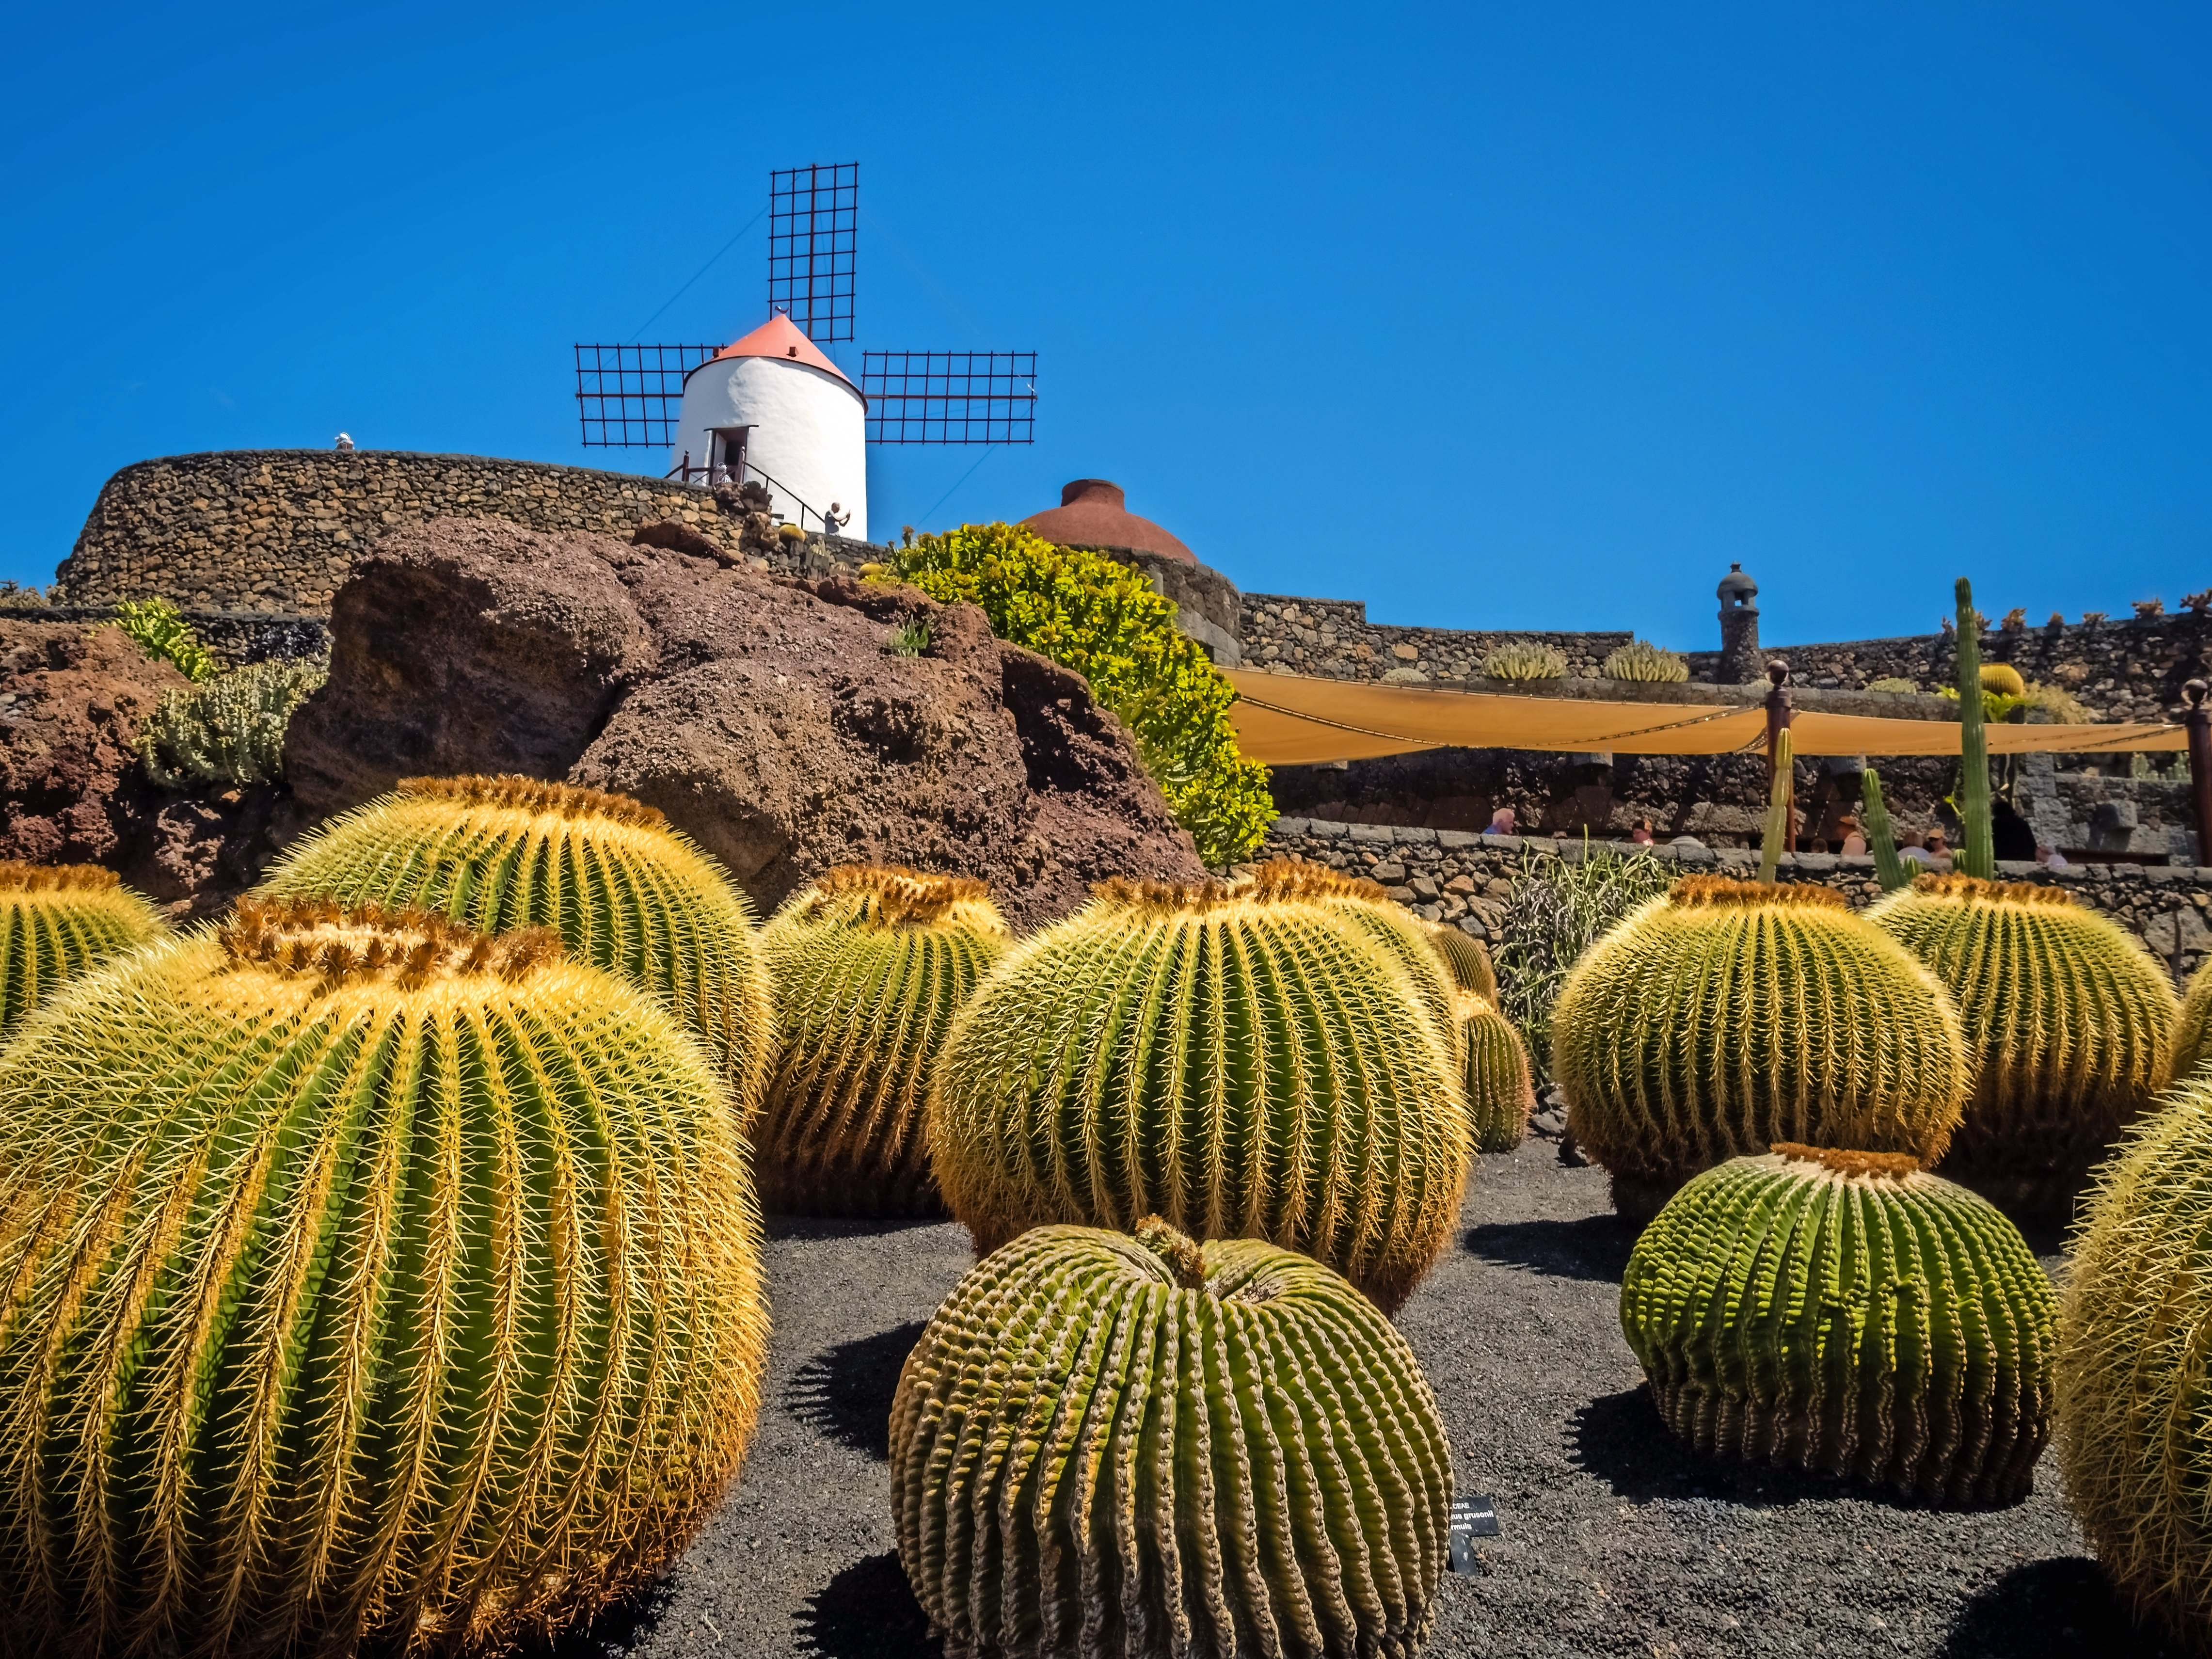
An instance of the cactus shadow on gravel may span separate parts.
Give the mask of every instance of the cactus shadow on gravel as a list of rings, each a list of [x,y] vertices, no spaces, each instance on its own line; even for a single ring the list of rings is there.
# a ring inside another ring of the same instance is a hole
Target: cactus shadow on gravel
[[[824,1659],[939,1659],[942,1646],[928,1634],[926,1619],[895,1553],[886,1552],[864,1559],[838,1572],[823,1589],[810,1597],[799,1616],[799,1653]]]
[[[1936,1505],[1884,1486],[1773,1463],[1700,1453],[1673,1434],[1661,1417],[1647,1384],[1591,1400],[1572,1418],[1571,1455],[1576,1465],[1601,1482],[1617,1497],[1634,1502],[1703,1500],[1778,1508],[1802,1502],[1866,1502],[1903,1510],[1959,1510],[1978,1506]],[[1985,1509],[1999,1511],[2013,1504],[1993,1504]]]
[[[547,1645],[525,1644],[518,1652],[526,1659],[617,1659],[648,1643],[655,1634],[673,1594],[673,1586],[665,1576],[629,1597],[604,1609],[586,1626],[566,1632]]]
[[[889,1420],[902,1364],[926,1327],[916,1322],[835,1346],[814,1356],[799,1367],[785,1390],[785,1407],[800,1423],[836,1441],[885,1462],[889,1457]]]
[[[2067,1659],[2078,1655],[2130,1655],[2135,1659],[2183,1659],[2184,1650],[2164,1639],[2156,1630],[2136,1625],[2094,1562],[2081,1557],[2053,1557],[2027,1562],[2008,1571],[1966,1602],[1941,1649],[1939,1659]]]
[[[1620,1283],[1640,1231],[1638,1224],[1610,1212],[1566,1220],[1546,1218],[1508,1223],[1481,1224],[1468,1229],[1463,1239],[1465,1249],[1480,1260],[1501,1265],[1517,1267],[1547,1277]]]

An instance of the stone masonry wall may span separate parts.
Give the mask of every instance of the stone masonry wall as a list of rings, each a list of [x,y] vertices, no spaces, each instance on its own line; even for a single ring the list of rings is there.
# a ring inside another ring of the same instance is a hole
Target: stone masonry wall
[[[1276,820],[1258,857],[1299,857],[1381,882],[1394,898],[1425,919],[1453,923],[1478,939],[1492,939],[1511,877],[1530,861],[1582,856],[1583,843],[1537,838],[1491,837],[1451,830],[1284,817]],[[2191,973],[2212,947],[2212,868],[2119,864],[2075,866],[2056,873],[2034,865],[2001,863],[2002,878],[2067,887],[2079,902],[2112,916],[2146,940],[2172,966],[2178,941],[2181,974]],[[1784,857],[1778,873],[1784,882],[1813,881],[1838,890],[1858,908],[1880,895],[1871,859],[1797,854]],[[1757,872],[1757,854],[1736,850],[1659,846],[1641,848],[1614,843],[1611,851],[1657,858],[1688,873],[1715,872],[1749,878]]]
[[[1242,595],[1242,654],[1246,666],[1315,677],[1413,684],[1433,683],[1481,684],[1479,666],[1491,649],[1510,641],[1551,644],[1566,655],[1571,677],[1595,678],[1605,656],[1632,638],[1628,632],[1465,630],[1369,623],[1364,601],[1321,599],[1254,593]]]

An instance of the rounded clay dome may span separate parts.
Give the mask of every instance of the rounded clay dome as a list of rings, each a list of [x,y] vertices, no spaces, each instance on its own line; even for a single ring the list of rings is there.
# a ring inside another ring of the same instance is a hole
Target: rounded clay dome
[[[1048,541],[1064,545],[1128,548],[1158,555],[1194,565],[1199,562],[1186,544],[1156,523],[1126,511],[1122,487],[1103,479],[1078,479],[1063,486],[1061,506],[1028,516],[1022,523]]]

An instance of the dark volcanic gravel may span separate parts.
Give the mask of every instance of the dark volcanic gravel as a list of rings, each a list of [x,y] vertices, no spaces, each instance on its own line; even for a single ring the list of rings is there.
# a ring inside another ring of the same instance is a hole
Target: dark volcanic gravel
[[[1691,1455],[1662,1426],[1617,1324],[1617,1287],[1634,1235],[1610,1214],[1602,1171],[1561,1167],[1552,1143],[1534,1139],[1515,1153],[1482,1158],[1455,1246],[1398,1318],[1442,1401],[1462,1493],[1493,1497],[1503,1533],[1484,1542],[1481,1576],[1446,1577],[1431,1656],[1797,1654],[1971,1656],[2168,1655],[2169,1648],[2130,1625],[2060,1503],[2056,1464],[2046,1455],[2031,1498],[2009,1508],[1974,1511],[1931,1509],[1857,1491],[1840,1481]],[[896,1558],[887,1487],[886,1420],[900,1364],[931,1312],[972,1260],[957,1226],[771,1221],[769,1226],[775,1334],[763,1419],[737,1487],[708,1530],[654,1595],[562,1644],[562,1659],[617,1654],[821,1655],[835,1659],[910,1659],[936,1654]]]

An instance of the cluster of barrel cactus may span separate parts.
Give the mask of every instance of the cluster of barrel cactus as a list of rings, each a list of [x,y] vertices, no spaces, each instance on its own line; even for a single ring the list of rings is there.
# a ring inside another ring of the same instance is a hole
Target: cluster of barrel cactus
[[[1571,975],[1554,1013],[1553,1071],[1567,1097],[1570,1133],[1611,1176],[1615,1206],[1624,1215],[1647,1219],[1692,1176],[1735,1157],[1763,1152],[1777,1140],[1905,1154],[1930,1164],[1942,1156],[1958,1123],[1970,1081],[1966,1044],[1946,991],[1899,943],[1850,911],[1839,894],[1814,884],[1776,886],[1692,876],[1639,909],[1589,950]]]
[[[1015,946],[957,1017],[935,1073],[928,1109],[931,1159],[947,1200],[983,1255],[1032,1226],[1070,1221],[1127,1230],[1148,1214],[1201,1237],[1262,1237],[1328,1263],[1388,1308],[1407,1296],[1449,1238],[1473,1157],[1449,986],[1431,949],[1323,868],[1287,864],[1267,868],[1263,880],[1182,885],[1109,881],[1083,911]]]
[[[500,1646],[575,1622],[659,1571],[707,1516],[741,1455],[757,1407],[768,1324],[745,1152],[715,1065],[655,1002],[611,974],[568,959],[550,930],[483,935],[433,913],[314,900],[241,901],[227,926],[141,951],[30,1016],[0,1062],[0,1577],[12,1597],[0,1651],[349,1652],[364,1639],[420,1649]]]
[[[1073,1659],[1089,1655],[1412,1658],[1429,1634],[1443,1570],[1452,1488],[1450,1451],[1434,1399],[1407,1343],[1352,1285],[1310,1258],[1249,1238],[1195,1243],[1154,1218],[1139,1218],[1133,1237],[1072,1225],[1033,1229],[975,1267],[932,1318],[902,1370],[891,1415],[892,1501],[900,1556],[922,1607],[951,1652]]]
[[[44,866],[0,861],[0,1041],[4,1041],[21,1019],[59,988],[116,956],[163,936],[166,927],[151,905],[104,868],[90,866]]]

